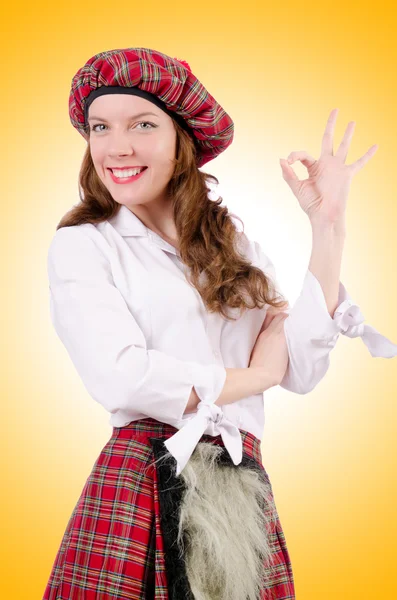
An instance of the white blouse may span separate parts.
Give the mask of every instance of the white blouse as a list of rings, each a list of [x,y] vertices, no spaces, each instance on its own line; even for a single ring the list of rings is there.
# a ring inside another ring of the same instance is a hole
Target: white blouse
[[[208,313],[198,292],[187,280],[184,273],[187,266],[181,261],[177,250],[149,228],[126,206],[121,205],[119,213],[111,219],[96,225],[86,224],[62,228],[56,231],[48,250],[48,270],[51,320],[90,396],[112,414],[108,423],[115,427],[122,427],[135,420],[150,417],[173,426],[179,430],[164,443],[177,461],[177,476],[181,472],[203,434],[220,435],[234,463],[239,464],[242,458],[241,428],[262,439],[264,424],[263,392],[223,406],[214,405],[226,381],[226,368],[246,368],[256,339],[264,321],[268,306],[247,310],[235,321],[227,321],[221,315]],[[372,356],[389,358],[397,356],[397,346],[370,326],[363,323],[364,317],[340,281],[338,305],[333,318],[329,315],[321,286],[316,277],[307,269],[300,295],[294,305],[286,310],[289,314],[284,323],[290,362],[280,387],[299,394],[309,393],[323,378],[330,364],[329,354],[341,333],[350,337],[361,337]],[[258,244],[240,231],[240,251],[271,278],[280,292],[273,264]],[[194,413],[183,414],[193,386],[201,401]],[[238,316],[238,309],[228,311],[234,317]]]

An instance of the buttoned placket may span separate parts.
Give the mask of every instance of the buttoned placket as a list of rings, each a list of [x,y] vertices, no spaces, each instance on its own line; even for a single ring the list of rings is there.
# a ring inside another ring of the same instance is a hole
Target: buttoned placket
[[[132,236],[146,236],[150,243],[160,248],[164,251],[173,254],[181,264],[184,271],[185,265],[181,260],[180,255],[176,248],[167,242],[159,235],[150,229],[131,211],[126,206],[122,205],[118,213],[113,219],[114,224],[121,235]],[[201,297],[197,290],[193,289],[202,307],[202,312],[205,319],[206,330],[216,362],[223,366],[223,360],[221,355],[219,342],[221,335],[222,319],[216,314],[207,312]],[[241,409],[236,405],[231,404],[221,411],[233,412],[233,416],[237,423],[237,428],[242,425]]]
[[[201,297],[197,290],[194,290],[202,307],[204,314],[206,314],[206,332],[209,339],[214,357],[219,365],[224,365],[220,350],[220,340],[222,324],[222,320],[217,313],[207,313]],[[172,448],[174,456],[179,456],[178,461],[177,473],[179,474],[187,460],[185,452],[178,454],[179,443],[183,443],[183,436],[189,432],[182,433],[181,429],[166,444],[169,450]],[[150,243],[154,244],[164,251],[172,253],[181,262],[180,255],[176,248],[170,244],[160,236],[147,228],[147,233]],[[208,419],[210,414],[214,425],[221,425],[225,418],[222,408],[216,405],[210,406],[205,406],[199,403],[200,412],[205,411]],[[227,444],[229,447],[229,452],[237,462],[241,459],[242,446],[241,437],[238,441],[231,442],[233,436],[224,429],[221,437],[228,435],[230,440]],[[226,427],[240,427],[242,420],[240,415],[237,415],[237,426],[231,424]],[[192,449],[188,453],[190,456]]]
[[[145,236],[150,243],[160,248],[164,251],[173,254],[181,264],[183,271],[185,270],[185,265],[181,260],[180,255],[176,248],[167,242],[160,236],[146,226],[135,214],[124,205],[121,205],[119,212],[110,220],[122,236]],[[207,312],[201,297],[197,290],[194,290],[201,305],[206,328],[206,332],[210,341],[213,355],[217,363],[223,366],[223,360],[221,355],[219,342],[221,335],[222,319],[216,314]],[[241,407],[236,404],[230,404],[221,410],[234,414],[233,417],[236,421],[239,428],[242,424]]]
[[[206,326],[206,331],[211,344],[213,355],[217,363],[223,365],[223,361],[221,355],[219,343],[222,323],[217,314],[213,313],[207,313]],[[175,255],[179,261],[181,261],[179,253],[175,247],[170,244],[160,236],[154,232],[148,229],[147,231],[149,240],[164,251],[169,252]],[[196,292],[199,302],[203,303],[200,295]],[[203,310],[205,311],[204,305],[202,304]]]

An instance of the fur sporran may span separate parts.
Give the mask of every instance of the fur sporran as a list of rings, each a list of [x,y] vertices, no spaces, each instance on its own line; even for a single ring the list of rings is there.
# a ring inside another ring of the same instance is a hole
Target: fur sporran
[[[155,451],[159,485],[159,497],[161,509],[161,522],[166,552],[166,560],[171,600],[260,600],[263,596],[267,581],[275,574],[269,538],[270,526],[276,511],[270,484],[264,471],[254,459],[244,454],[242,462],[235,466],[226,449],[217,443],[199,442],[181,474],[176,476],[176,461],[163,444],[162,439],[150,438]]]

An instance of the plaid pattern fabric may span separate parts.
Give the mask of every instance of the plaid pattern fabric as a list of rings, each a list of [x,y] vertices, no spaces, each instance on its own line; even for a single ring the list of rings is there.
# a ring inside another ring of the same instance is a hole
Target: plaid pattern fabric
[[[178,431],[174,427],[146,417],[121,428],[113,428],[112,436],[101,451],[85,484],[79,499],[71,515],[58,550],[42,600],[172,600],[168,586],[164,538],[162,532],[157,468],[153,465],[155,458],[153,448],[159,443],[159,438],[166,439]],[[271,520],[269,535],[275,566],[260,600],[276,599],[295,600],[294,584],[291,563],[277,511]],[[243,452],[246,460],[253,459],[260,466],[265,478],[270,481],[261,461],[260,440],[247,431],[242,430]],[[224,446],[221,436],[202,435],[201,440]]]
[[[86,99],[91,91],[103,86],[137,87],[156,96],[166,105],[167,109],[176,113],[185,120],[195,138],[199,160],[196,166],[200,167],[220,154],[232,143],[234,135],[234,124],[231,118],[192,72],[187,63],[155,50],[146,48],[126,48],[101,52],[93,56],[73,75],[69,99],[69,115],[72,124],[83,137],[87,140],[86,125],[84,115],[84,107]]]

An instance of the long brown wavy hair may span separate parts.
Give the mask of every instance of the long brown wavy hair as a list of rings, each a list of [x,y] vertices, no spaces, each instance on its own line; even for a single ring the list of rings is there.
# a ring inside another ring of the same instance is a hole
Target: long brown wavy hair
[[[175,167],[173,175],[167,186],[167,193],[172,202],[174,220],[178,236],[180,258],[190,269],[189,281],[198,291],[208,311],[221,313],[225,319],[236,320],[227,314],[227,307],[243,311],[268,304],[277,309],[284,309],[288,304],[284,297],[276,290],[271,279],[266,276],[262,270],[252,265],[239,251],[237,247],[241,234],[237,229],[226,206],[220,206],[223,201],[222,197],[212,200],[208,198],[209,189],[205,182],[220,183],[215,176],[199,170],[197,166],[197,147],[194,139],[173,119],[177,137]],[[113,217],[120,209],[121,205],[115,201],[96,173],[90,152],[89,137],[89,128],[87,127],[88,142],[79,173],[79,194],[81,202],[66,213],[55,229],[86,223],[98,223]]]

